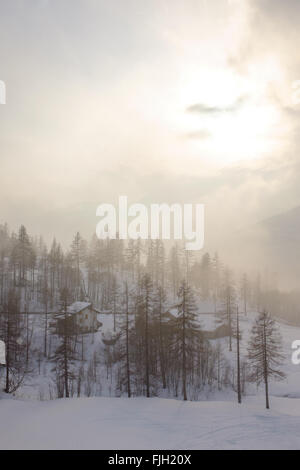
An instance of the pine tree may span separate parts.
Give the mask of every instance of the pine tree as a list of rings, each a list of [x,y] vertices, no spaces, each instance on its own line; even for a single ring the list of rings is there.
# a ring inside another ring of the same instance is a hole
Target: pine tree
[[[125,311],[126,317],[126,325],[125,329],[126,341],[126,370],[127,386],[127,390],[128,396],[130,399],[131,395],[131,390],[130,369],[130,362],[129,341],[130,330],[129,309],[129,302],[128,285],[126,281],[125,290],[125,299],[126,313]]]
[[[126,250],[125,251],[125,258],[128,269],[131,272],[133,281],[135,277],[135,271],[137,254],[140,256],[140,241],[138,245],[139,249],[137,253],[135,242],[133,239],[129,239]]]
[[[118,282],[116,276],[113,276],[112,282],[111,293],[110,298],[111,296],[111,301],[113,317],[113,327],[115,333],[116,331],[116,321],[118,310],[118,304],[120,295],[119,290]]]
[[[19,310],[19,299],[17,293],[13,288],[8,293],[7,302],[4,306],[5,312],[1,327],[1,335],[4,340],[6,347],[6,366],[5,387],[4,391],[7,393],[12,393],[16,391],[23,382],[28,371],[26,360],[26,345],[22,333],[24,330],[24,326],[21,322]]]
[[[211,261],[209,253],[205,253],[202,257],[201,262],[201,281],[200,285],[201,289],[201,298],[205,300],[209,298],[211,286]]]
[[[179,254],[179,249],[177,244],[171,248],[169,260],[169,267],[170,275],[173,291],[173,297],[175,301],[175,299],[178,292],[180,279],[181,271],[180,259]]]
[[[160,285],[156,288],[156,293],[154,303],[154,317],[157,334],[158,344],[158,349],[161,377],[163,389],[166,389],[167,384],[166,383],[166,366],[165,355],[166,357],[165,351],[166,347],[165,346],[165,335],[163,319],[164,309],[165,311],[166,294],[164,288]]]
[[[43,287],[42,295],[43,297],[44,311],[45,315],[44,320],[44,357],[48,357],[47,356],[48,347],[47,349],[48,332],[48,308],[49,296],[49,292],[46,282]]]
[[[26,282],[26,273],[29,266],[32,252],[32,246],[28,235],[25,227],[22,224],[19,230],[17,242],[14,250],[19,269],[19,280],[22,285]]]
[[[126,280],[124,287],[124,291],[123,295],[124,305],[125,310],[119,322],[119,329],[120,331],[117,344],[117,352],[116,357],[119,362],[120,366],[119,379],[120,386],[120,390],[122,390],[122,386],[125,385],[127,392],[128,399],[132,396],[131,383],[131,377],[132,373],[131,366],[131,344],[133,329],[132,325],[133,321],[130,317],[130,299],[128,285]]]
[[[211,263],[211,276],[212,286],[213,296],[215,315],[217,312],[217,303],[219,299],[220,293],[220,279],[221,263],[219,259],[218,253],[215,253]]]
[[[163,242],[158,239],[154,241],[153,251],[154,273],[154,285],[156,288],[159,284],[163,286],[164,285],[165,257],[165,250]]]
[[[237,387],[238,403],[240,404],[242,400],[241,391],[241,377],[240,358],[240,343],[241,335],[240,337],[239,317],[239,310],[237,306],[236,315],[236,332],[237,352]]]
[[[188,370],[187,363],[188,357],[192,356],[194,352],[193,348],[195,336],[200,334],[200,326],[197,321],[196,306],[194,296],[192,290],[185,280],[181,284],[178,293],[179,302],[177,306],[178,310],[178,314],[175,320],[175,349],[180,361],[181,358],[182,389],[183,399],[187,401],[187,376]]]
[[[72,343],[72,339],[74,332],[74,327],[71,316],[68,312],[68,303],[70,296],[69,292],[67,288],[63,288],[61,292],[62,311],[55,315],[56,323],[56,329],[55,333],[57,333],[60,340],[60,343],[56,349],[52,359],[56,365],[57,382],[63,383],[64,395],[66,398],[70,398],[70,381],[75,378],[73,370],[74,361],[77,359],[77,355]]]
[[[229,341],[229,351],[232,351],[232,341],[235,324],[235,320],[234,316],[236,301],[236,294],[234,282],[232,273],[227,267],[224,271],[222,283],[222,310],[219,315],[219,319],[222,323],[226,325],[228,331]]]
[[[146,273],[141,277],[139,293],[138,300],[138,317],[136,325],[141,332],[142,342],[143,357],[145,377],[146,395],[148,397],[150,397],[150,336],[151,332],[150,329],[150,323],[152,318],[153,308],[153,286],[152,281],[150,275]]]
[[[249,381],[255,381],[258,385],[263,381],[265,386],[266,408],[269,409],[269,379],[273,377],[278,380],[284,379],[285,375],[280,369],[280,366],[283,359],[281,351],[281,337],[275,322],[270,315],[265,310],[258,315],[252,328],[248,351],[248,356],[251,368],[251,373],[249,377]]]
[[[244,314],[247,315],[247,307],[249,291],[249,287],[248,278],[246,273],[244,273],[242,277],[241,284],[241,297],[243,302],[244,308]]]
[[[84,240],[82,238],[79,232],[77,232],[74,237],[71,246],[71,253],[72,261],[73,261],[76,273],[76,298],[79,299],[81,295],[81,273],[80,268],[81,262],[85,259],[86,249],[86,244]]]

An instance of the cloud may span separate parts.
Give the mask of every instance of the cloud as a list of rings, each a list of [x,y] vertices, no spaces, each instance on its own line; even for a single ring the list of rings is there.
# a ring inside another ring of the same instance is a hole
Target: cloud
[[[249,98],[245,95],[243,95],[238,98],[234,103],[228,106],[223,107],[213,106],[209,106],[205,104],[201,103],[196,103],[188,107],[187,110],[188,112],[204,114],[214,114],[227,113],[234,112],[240,109],[244,104],[247,100]]]
[[[171,0],[157,2],[88,0],[84,3],[70,0],[47,2],[29,0],[6,3],[0,17],[1,33],[2,78],[7,84],[9,93],[7,105],[1,109],[0,119],[1,163],[0,215],[14,226],[22,220],[32,232],[58,233],[59,238],[68,239],[73,230],[94,227],[94,207],[102,201],[111,202],[119,194],[127,194],[134,201],[202,201],[205,194],[213,232],[219,236],[224,228],[233,229],[237,223],[242,225],[247,217],[254,220],[293,206],[300,200],[299,176],[300,166],[296,161],[299,154],[298,112],[282,99],[282,83],[274,89],[278,102],[262,88],[274,75],[265,58],[272,54],[278,58],[279,67],[288,72],[287,93],[291,93],[290,83],[300,78],[297,34],[298,21],[297,8],[300,4],[299,0],[250,0],[252,14],[242,7],[248,0],[238,1],[212,0],[208,2]],[[195,124],[194,117],[210,120],[240,118],[239,112],[249,98],[250,106],[263,103],[281,110],[284,121],[274,125],[274,141],[280,130],[289,145],[293,142],[293,159],[277,145],[273,157],[289,163],[288,167],[266,165],[272,172],[260,168],[250,171],[245,162],[239,171],[231,168],[220,174],[220,159],[213,169],[215,155],[209,146],[218,142],[217,156],[228,153],[228,148],[210,137],[210,123]],[[225,103],[216,97],[217,86],[226,96],[226,84],[220,80],[219,69],[261,86],[256,96],[252,88],[233,88],[231,96]],[[82,201],[93,201],[84,206]],[[293,37],[289,27],[292,22]]]

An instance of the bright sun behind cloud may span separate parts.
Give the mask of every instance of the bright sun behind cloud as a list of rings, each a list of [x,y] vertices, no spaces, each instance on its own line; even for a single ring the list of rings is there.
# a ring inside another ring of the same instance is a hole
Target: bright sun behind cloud
[[[190,74],[186,73],[179,85],[178,94],[179,100],[182,105],[189,103],[183,116],[178,124],[184,131],[189,141],[188,145],[194,156],[201,155],[201,160],[205,159],[217,165],[226,165],[245,160],[255,160],[271,153],[275,145],[278,149],[278,139],[280,131],[280,111],[269,98],[268,81],[271,73],[275,79],[282,79],[277,73],[276,64],[269,62],[267,70],[264,64],[260,65],[246,78],[236,74],[229,68],[220,70],[215,69],[192,69]]]
[[[222,163],[227,164],[245,159],[250,160],[259,158],[265,155],[271,151],[274,144],[272,137],[272,130],[276,124],[278,117],[276,111],[271,107],[265,107],[246,105],[245,108],[234,113],[226,112],[222,115],[214,117],[207,124],[207,129],[210,134],[207,140],[204,144],[208,150],[215,154],[216,159]]]

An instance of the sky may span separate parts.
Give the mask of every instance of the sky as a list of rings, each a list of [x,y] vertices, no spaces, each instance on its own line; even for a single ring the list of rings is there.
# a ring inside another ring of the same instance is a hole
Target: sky
[[[54,235],[64,243],[69,243],[75,231],[80,230],[86,237],[96,229],[96,207],[103,202],[116,203],[120,195],[127,195],[130,203],[204,203],[206,208],[207,242],[216,243],[223,235],[299,205],[300,193],[299,119],[300,113],[299,0],[110,0],[0,0],[0,79],[6,83],[6,104],[0,106],[0,219],[15,230],[23,222],[31,234],[42,234],[49,242]]]

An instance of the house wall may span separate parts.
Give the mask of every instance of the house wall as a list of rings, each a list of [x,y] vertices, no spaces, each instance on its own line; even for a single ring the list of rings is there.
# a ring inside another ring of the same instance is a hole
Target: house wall
[[[87,330],[91,330],[96,329],[97,323],[97,313],[90,309],[91,308],[87,308],[76,314],[76,325],[80,328]]]

